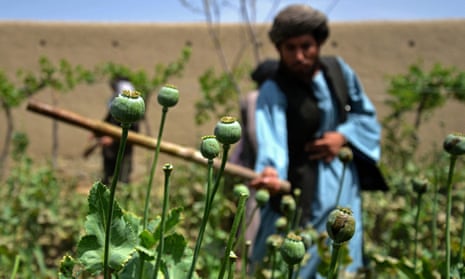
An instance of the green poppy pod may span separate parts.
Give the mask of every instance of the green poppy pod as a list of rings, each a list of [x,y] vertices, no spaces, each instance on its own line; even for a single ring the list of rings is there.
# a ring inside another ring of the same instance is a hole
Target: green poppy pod
[[[286,217],[282,216],[276,220],[274,225],[277,231],[279,232],[283,232],[287,229],[288,223],[288,219]]]
[[[299,200],[300,197],[302,193],[302,190],[299,188],[294,188],[296,189],[292,189],[294,190],[292,191],[295,198],[295,200]]]
[[[126,90],[113,99],[110,106],[110,112],[113,117],[118,121],[124,124],[130,124],[136,122],[140,120],[144,117],[145,111],[145,103],[143,99],[138,91],[132,91]]]
[[[288,214],[295,212],[297,206],[296,203],[295,199],[292,195],[288,194],[282,197],[280,204],[280,208],[283,213]]]
[[[215,126],[214,133],[218,141],[223,144],[233,144],[239,141],[241,137],[241,131],[242,129],[240,123],[234,117],[228,116],[223,116],[220,120]]]
[[[243,196],[247,196],[247,198],[250,194],[250,192],[249,187],[243,184],[236,184],[234,187],[233,192],[236,197],[239,198]]]
[[[238,257],[234,251],[230,251],[229,258],[230,261],[233,262],[233,263],[237,261]]]
[[[293,233],[289,233],[284,240],[280,248],[280,252],[284,261],[289,265],[295,265],[301,262],[304,257],[306,252],[305,245],[301,237]]]
[[[200,146],[200,151],[203,157],[210,160],[215,158],[219,155],[220,151],[220,145],[215,136],[213,135],[208,135],[210,136],[206,136],[202,137],[201,145]]]
[[[179,99],[179,90],[174,85],[168,84],[161,88],[157,96],[157,100],[160,105],[164,107],[172,107],[176,105],[178,103]]]
[[[279,246],[280,247],[283,241],[283,239],[281,235],[277,234],[272,234],[266,238],[266,245],[269,250],[272,251],[276,250]]]
[[[352,211],[348,208],[337,208],[330,212],[326,225],[326,229],[329,236],[335,243],[343,243],[351,239],[355,232],[355,220],[353,216]]]
[[[255,193],[255,199],[256,201],[258,206],[262,208],[267,204],[270,198],[270,194],[268,190],[266,189],[258,189]]]
[[[465,135],[461,133],[453,133],[448,135],[447,135],[443,143],[443,147],[445,151],[452,155],[457,156],[459,156],[465,154]]]
[[[307,230],[301,230],[298,235],[300,236],[306,248],[306,249],[310,248],[313,242],[314,237],[311,231]]]
[[[423,177],[416,177],[411,180],[412,182],[413,189],[416,193],[421,194],[422,194],[426,193],[429,183],[428,179]]]
[[[338,154],[338,158],[339,158],[341,162],[346,163],[348,163],[352,161],[353,159],[353,153],[351,149],[349,147],[345,146],[341,148]]]

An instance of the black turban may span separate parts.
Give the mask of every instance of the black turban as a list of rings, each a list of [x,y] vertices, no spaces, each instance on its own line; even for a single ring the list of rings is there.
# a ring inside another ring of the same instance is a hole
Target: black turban
[[[327,17],[321,12],[306,5],[297,4],[295,5],[290,5],[278,13],[273,22],[272,27],[269,33],[269,37],[274,44],[277,45],[285,39],[297,36],[308,34],[312,35],[320,45],[326,40],[329,35],[329,30],[327,22]]]

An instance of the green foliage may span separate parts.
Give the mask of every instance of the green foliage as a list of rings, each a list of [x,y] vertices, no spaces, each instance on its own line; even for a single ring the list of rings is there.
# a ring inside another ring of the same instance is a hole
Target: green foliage
[[[123,211],[116,201],[114,211],[112,226],[110,267],[116,272],[121,271],[118,278],[134,278],[140,268],[140,257],[153,260],[156,254],[155,249],[160,237],[160,215],[151,221],[147,229],[142,232],[141,218],[131,212]],[[91,190],[88,198],[89,210],[85,223],[86,233],[79,242],[77,248],[78,259],[74,261],[65,256],[61,264],[61,268],[64,278],[70,278],[85,271],[95,275],[103,271],[103,244],[105,231],[104,222],[108,213],[109,191],[104,185],[97,181]],[[175,231],[181,220],[182,208],[173,208],[168,215],[164,234],[166,245],[163,264],[161,272],[171,278],[181,278],[186,276],[191,260],[191,252],[187,246],[187,242],[182,235]],[[147,272],[151,272],[152,263],[144,267]],[[76,270],[70,274],[70,266]],[[82,264],[82,267],[76,266],[76,263]]]
[[[73,181],[68,181],[60,188],[51,166],[36,175],[32,160],[23,155],[29,141],[24,134],[14,131],[11,109],[19,106],[29,97],[46,88],[50,88],[59,92],[68,92],[80,83],[92,83],[108,75],[113,76],[119,71],[130,71],[135,84],[147,90],[147,94],[173,76],[180,76],[191,54],[191,47],[185,46],[178,60],[166,66],[162,64],[157,65],[154,76],[149,79],[144,71],[133,72],[123,65],[113,66],[102,66],[106,71],[98,67],[94,70],[88,70],[80,66],[74,66],[62,59],[57,65],[45,57],[39,58],[39,71],[17,70],[18,84],[11,82],[4,72],[0,72],[0,99],[8,125],[5,143],[1,158],[0,169],[3,170],[4,154],[8,153],[10,138],[14,141],[12,153],[16,162],[5,182],[9,187],[1,187],[1,198],[7,200],[2,218],[5,223],[0,240],[0,248],[1,274],[8,274],[11,270],[3,270],[3,267],[11,267],[15,262],[15,274],[18,270],[24,277],[53,277],[50,269],[59,254],[75,245],[80,223],[75,221],[82,211],[73,207],[78,204],[68,201],[72,196],[67,194],[63,200],[61,190],[67,190],[71,193],[75,192]],[[118,219],[114,227],[116,244],[111,248],[122,253],[114,255],[110,262],[115,269],[121,268],[122,263],[129,259],[126,254],[134,249],[134,243],[138,243],[138,220],[133,214],[125,213],[124,220]],[[78,248],[91,272],[95,272],[98,267],[94,257],[99,257],[99,242],[95,240],[100,238],[102,225],[94,223],[96,216],[91,214],[85,226],[90,232]],[[70,278],[70,272],[78,261],[66,256],[63,262],[60,278]],[[132,236],[133,244],[124,238],[130,237],[130,227],[136,231]],[[174,214],[178,217],[169,221],[178,223],[180,214]],[[68,229],[69,233],[62,232],[61,225]],[[23,245],[15,245],[18,240]],[[69,229],[70,225],[74,225],[73,230]],[[79,273],[84,276],[88,271]],[[173,239],[173,235],[168,235],[169,239]],[[140,251],[145,247],[140,246]],[[176,251],[174,258],[176,263]],[[41,242],[37,243],[38,238]]]
[[[110,79],[119,76],[125,76],[131,81],[136,89],[143,94],[144,99],[148,100],[153,95],[155,91],[168,82],[171,77],[180,77],[184,71],[185,67],[189,60],[192,52],[191,46],[187,44],[182,49],[180,55],[177,60],[166,65],[162,63],[155,65],[153,74],[150,77],[145,70],[134,70],[127,66],[122,64],[116,64],[112,62],[108,62],[96,68],[96,73],[102,76],[106,76]]]
[[[3,176],[4,164],[7,158],[11,140],[15,130],[14,125],[12,109],[18,107],[28,98],[36,94],[46,88],[50,88],[57,92],[67,92],[74,88],[78,83],[83,82],[91,83],[93,80],[93,75],[89,70],[85,70],[80,66],[73,67],[69,62],[63,59],[56,65],[52,63],[46,56],[39,59],[39,68],[38,72],[22,69],[17,71],[17,77],[20,85],[16,85],[8,79],[4,73],[0,71],[0,103],[5,115],[6,126],[6,130],[3,149],[0,153],[0,178]]]
[[[416,154],[417,148],[421,140],[418,136],[418,131],[421,125],[427,121],[434,112],[445,104],[449,100],[455,100],[461,102],[465,102],[465,72],[461,71],[454,67],[447,67],[440,64],[435,64],[431,70],[427,71],[420,62],[410,66],[406,74],[400,74],[390,77],[388,92],[390,98],[385,102],[391,111],[383,120],[384,143],[383,147],[384,153],[383,161],[392,168],[396,168],[403,169],[413,159]]]
[[[46,57],[44,56],[39,58],[39,72],[21,69],[17,71],[17,76],[22,83],[18,89],[23,92],[23,96],[28,97],[33,95],[43,89],[50,88],[58,92],[67,92],[75,88],[75,86],[82,82],[91,83],[95,81],[94,73],[90,70],[85,69],[80,65],[73,67],[69,61],[62,59],[56,64],[55,64]]]
[[[366,248],[377,278],[428,278],[438,278],[444,275],[445,240],[444,229],[445,224],[446,192],[445,185],[448,174],[449,156],[441,149],[439,150],[433,146],[423,154],[417,154],[418,144],[422,141],[417,132],[436,110],[442,107],[450,100],[464,103],[465,85],[465,73],[453,67],[447,67],[437,64],[428,71],[424,69],[421,63],[410,66],[408,73],[391,76],[388,93],[390,98],[386,103],[391,111],[382,122],[384,131],[382,166],[391,190],[386,193],[364,193],[364,213]],[[460,224],[464,210],[463,203],[465,196],[459,191],[465,179],[463,168],[459,167],[454,175],[452,210],[454,216],[452,220],[452,255],[458,254],[458,239],[461,233]],[[430,181],[431,185],[422,197],[422,210],[419,214],[418,243],[418,252],[414,251],[416,207],[419,203],[418,196],[411,184],[411,180],[421,175]],[[460,262],[456,256],[452,261],[453,272],[459,272]],[[412,261],[416,252],[420,262],[415,267]]]
[[[191,252],[187,246],[187,242],[181,234],[173,233],[166,237],[165,236],[166,248],[164,251],[164,260],[162,263],[162,267],[159,276],[164,276],[164,278],[185,278],[191,261]],[[119,275],[119,278],[132,279],[137,277],[140,267],[140,253],[135,255],[126,265],[124,269]],[[152,268],[154,264],[150,263],[144,266],[146,277],[150,278]],[[138,248],[139,252],[142,249]]]
[[[391,190],[386,193],[364,193],[364,228],[366,252],[378,277],[375,278],[435,278],[417,274],[443,274],[441,267],[444,262],[445,237],[444,232],[445,223],[446,193],[445,184],[447,180],[448,155],[439,152],[438,156],[427,165],[423,162],[421,167],[410,163],[405,170],[393,170],[388,177]],[[461,223],[463,219],[464,209],[463,202],[465,196],[461,190],[465,185],[465,173],[463,167],[463,159],[454,176],[451,228],[452,242],[452,255],[458,255],[459,239],[462,232]],[[411,179],[421,174],[430,181],[431,185],[422,196],[422,210],[419,215],[418,250],[417,254],[420,261],[416,269],[411,266],[414,253],[415,233],[415,220],[416,208],[419,204],[418,197],[412,186]],[[414,277],[407,277],[399,273],[408,273],[413,270],[417,273]],[[454,267],[460,262],[456,256],[452,263]],[[393,277],[383,277],[385,274],[394,274]]]
[[[15,130],[13,118],[12,109],[18,107],[30,97],[47,88],[60,93],[68,92],[73,89],[78,85],[84,83],[91,84],[104,78],[110,79],[116,76],[121,75],[127,76],[134,84],[138,91],[142,92],[147,102],[150,97],[156,89],[165,83],[172,77],[181,75],[191,55],[191,46],[185,45],[182,50],[179,58],[175,61],[166,65],[162,64],[156,64],[154,75],[150,78],[144,70],[133,70],[126,66],[110,62],[97,66],[94,70],[86,69],[80,65],[74,66],[65,59],[61,59],[58,63],[54,63],[44,56],[39,58],[39,70],[35,71],[24,69],[19,69],[16,76],[18,80],[16,83],[11,81],[4,72],[0,70],[0,105],[4,112],[7,130],[5,134],[4,146],[0,153],[0,179],[2,176],[5,162],[7,158],[10,146],[11,137]]]
[[[5,109],[19,106],[21,102],[26,96],[23,95],[24,92],[15,88],[15,86],[9,79],[3,71],[0,71],[0,100],[3,108]]]
[[[53,169],[49,166],[39,167],[35,166],[32,160],[26,156],[22,146],[13,148],[18,152],[15,156],[15,163],[5,180],[0,186],[0,198],[2,202],[2,209],[0,213],[0,264],[0,274],[2,278],[10,273],[16,259],[19,259],[18,274],[23,278],[41,278],[54,277],[56,261],[75,245],[82,224],[75,219],[81,212],[82,205],[85,201],[84,197],[73,195],[72,197],[65,194],[75,192],[75,183],[58,178]],[[15,146],[25,144],[24,134],[17,134]]]
[[[109,202],[109,192],[105,185],[99,182],[96,182],[90,192],[89,199],[89,213],[86,219],[85,227],[86,229],[86,235],[80,241],[77,248],[77,253],[86,270],[94,274],[103,271],[103,262],[105,227],[105,221],[108,214]],[[120,270],[136,250],[135,247],[137,243],[137,231],[133,228],[138,226],[137,222],[128,222],[129,219],[124,216],[122,210],[115,201],[115,205],[111,230],[112,231],[110,245],[112,251],[109,262],[110,267],[116,271]]]
[[[73,67],[68,61],[63,59],[56,65],[51,62],[48,58],[43,56],[39,58],[39,71],[33,71],[22,69],[18,70],[16,76],[18,80],[18,85],[10,80],[3,71],[0,71],[0,95],[3,109],[9,109],[17,107],[29,97],[37,93],[41,90],[47,88],[51,88],[59,92],[65,92],[71,90],[79,83],[84,82],[91,83],[94,79],[92,72],[83,68],[82,66]]]
[[[16,131],[13,135],[12,139],[13,145],[12,151],[11,151],[13,159],[17,162],[18,162],[23,158],[29,144],[29,139],[26,134],[22,132]]]
[[[212,119],[218,119],[224,115],[228,115],[235,109],[237,109],[240,92],[239,88],[237,88],[237,81],[242,79],[247,76],[251,68],[247,66],[238,67],[230,74],[223,72],[216,75],[213,68],[207,69],[198,79],[200,84],[202,97],[195,103],[196,111],[196,124],[201,125]]]

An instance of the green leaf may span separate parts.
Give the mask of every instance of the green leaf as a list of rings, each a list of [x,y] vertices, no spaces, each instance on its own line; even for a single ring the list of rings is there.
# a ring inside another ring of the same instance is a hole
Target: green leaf
[[[187,248],[187,242],[181,234],[174,233],[166,238],[164,256],[164,264],[162,269],[166,275],[167,274],[166,278],[185,278],[188,274],[192,260],[192,251]],[[194,273],[194,278],[198,278]]]
[[[184,237],[180,234],[175,233],[167,237],[166,237],[164,253],[170,255],[175,262],[179,262],[181,261],[184,254],[185,249],[187,245],[187,242]]]
[[[123,215],[126,222],[131,228],[136,235],[138,235],[140,234],[142,230],[141,221],[141,217],[138,216],[132,212],[126,211],[124,211],[124,215]]]
[[[149,230],[144,230],[139,236],[141,246],[145,248],[152,248],[157,242],[157,241],[153,235],[153,234],[148,231]]]
[[[147,251],[152,251],[158,242],[160,238],[160,229],[159,225],[161,220],[160,216],[158,216],[149,223],[148,229],[143,231],[139,234],[140,244],[138,248],[139,251],[149,257],[153,256],[153,252],[148,254]],[[165,238],[172,232],[174,232],[176,226],[180,221],[182,216],[181,215],[183,208],[176,208],[171,210],[168,215],[165,226]],[[150,230],[155,232],[150,232]]]
[[[140,276],[141,261],[139,253],[135,253],[124,268],[118,275],[118,279],[128,279],[139,278]],[[144,264],[144,278],[149,278],[153,277],[151,275],[153,271],[153,265],[150,261],[145,261]]]
[[[65,256],[64,256],[60,263],[59,272],[59,277],[60,279],[69,278],[74,278],[73,275],[73,269],[75,265],[75,261],[71,256],[67,255]]]
[[[163,256],[161,269],[159,272],[159,278],[186,278],[192,262],[192,251],[187,246],[187,242],[181,234],[173,233],[165,238],[165,250]],[[140,267],[140,256],[144,257],[148,254],[153,253],[147,250],[143,251],[143,247],[137,248],[140,249],[138,254],[134,254],[128,263],[118,276],[122,279],[137,278]],[[144,265],[144,273],[146,278],[151,278],[153,271],[155,257],[152,257],[152,261],[146,261]],[[199,278],[194,274],[193,278]],[[145,230],[142,234],[146,232]]]
[[[140,240],[140,244],[137,247],[140,257],[142,257],[146,260],[149,261],[154,259],[154,255],[155,255],[153,247],[154,247],[158,240],[154,238],[152,233],[147,230],[144,230],[139,236]]]
[[[183,208],[179,207],[180,208],[175,208],[170,210],[167,217],[165,225],[165,234],[168,234],[175,229],[176,226],[181,220]],[[160,228],[159,223],[154,233],[154,238],[159,240],[160,236]]]
[[[88,271],[95,274],[103,270],[104,247],[106,219],[107,219],[109,204],[109,191],[106,186],[99,182],[93,185],[88,199],[89,203],[89,213],[85,221],[86,235],[84,235],[78,244],[77,251],[80,260]],[[138,240],[135,222],[135,218],[128,214],[124,215],[116,200],[115,202],[112,220],[110,246],[109,267],[115,270],[120,270],[136,250],[137,240]]]

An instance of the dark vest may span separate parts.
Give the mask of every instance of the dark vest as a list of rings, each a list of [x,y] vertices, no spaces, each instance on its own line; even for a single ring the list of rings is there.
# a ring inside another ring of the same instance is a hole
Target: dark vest
[[[309,153],[304,151],[304,147],[306,143],[315,139],[314,137],[320,126],[320,111],[318,107],[317,101],[314,95],[312,83],[307,83],[295,78],[281,65],[273,79],[286,97],[287,101],[286,117],[287,121],[287,134],[289,158],[288,179],[292,186],[292,189],[301,188],[301,194],[300,198],[297,202],[301,212],[301,216],[298,222],[302,225],[307,223],[311,215],[310,209],[318,177],[318,161],[314,160],[308,160]],[[271,202],[272,208],[279,213],[282,194],[271,197]],[[323,64],[321,69],[331,91],[334,91],[334,84],[328,74],[327,68]],[[334,103],[338,104],[341,103],[336,100]],[[337,111],[343,108],[338,107]]]

